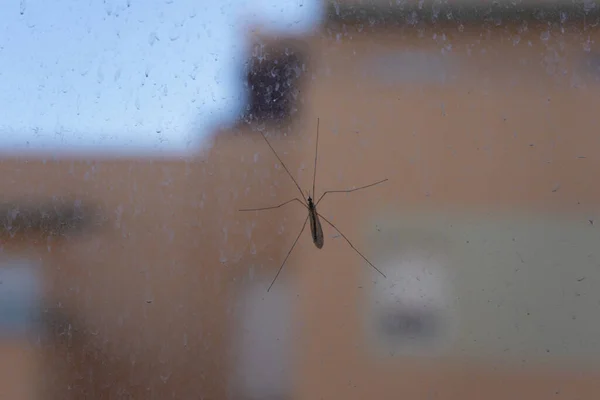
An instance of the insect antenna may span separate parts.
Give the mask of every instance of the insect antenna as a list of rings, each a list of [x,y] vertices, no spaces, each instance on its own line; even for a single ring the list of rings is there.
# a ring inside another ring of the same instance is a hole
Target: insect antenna
[[[315,187],[317,168],[318,147],[319,137],[319,128],[320,120],[321,119],[317,118],[317,129],[316,144],[315,153],[314,172],[313,179],[312,192],[312,196],[316,196]]]
[[[297,182],[279,156],[267,139],[263,132],[261,130],[261,135],[276,157],[282,165],[285,170],[294,183],[298,189],[302,197],[303,195],[304,197],[302,190]]]

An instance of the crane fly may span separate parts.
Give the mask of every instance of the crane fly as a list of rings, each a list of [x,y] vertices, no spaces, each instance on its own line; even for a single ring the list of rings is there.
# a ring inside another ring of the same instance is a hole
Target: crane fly
[[[324,242],[324,237],[320,219],[322,219],[343,237],[353,250],[359,255],[376,271],[385,278],[387,276],[368,260],[352,243],[334,224],[317,211],[317,206],[327,194],[334,193],[348,193],[371,187],[382,183],[388,180],[387,178],[367,185],[352,189],[340,190],[329,190],[324,192],[315,203],[309,192],[305,197],[303,192],[299,185],[285,165],[262,131],[261,135],[273,153],[281,164],[300,192],[302,200],[297,197],[277,205],[268,207],[247,209],[241,209],[238,211],[261,211],[275,209],[294,202],[298,202],[307,209],[308,214],[299,233],[296,238],[286,256],[273,280],[267,290],[267,293],[271,289],[282,271],[286,262],[296,245],[305,228],[308,221],[310,221],[311,236],[313,243],[318,249],[322,249]],[[319,119],[317,119],[317,131],[315,157],[312,192],[313,196],[315,193],[315,187],[317,167],[319,132]]]

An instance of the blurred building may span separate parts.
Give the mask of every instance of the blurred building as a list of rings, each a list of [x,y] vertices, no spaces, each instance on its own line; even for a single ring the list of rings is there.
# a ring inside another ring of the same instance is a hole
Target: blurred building
[[[11,349],[28,348],[30,362],[21,371],[39,387],[39,398],[300,398],[304,399],[425,398],[463,399],[490,398],[590,398],[599,391],[600,325],[594,318],[600,303],[595,285],[600,281],[597,220],[600,191],[596,182],[600,145],[596,134],[600,64],[597,46],[599,9],[596,3],[486,4],[339,2],[327,4],[327,20],[313,36],[292,37],[249,34],[250,58],[246,66],[248,105],[238,124],[218,132],[210,149],[192,160],[152,159],[40,159],[5,157],[0,164],[3,180],[4,222],[3,249],[7,265],[29,258],[41,288],[23,304],[42,298],[41,323],[25,342],[11,341]],[[311,190],[317,117],[321,121],[316,192],[357,187],[388,177],[386,184],[349,194],[330,194],[318,208],[387,276],[380,277],[325,223],[325,247],[317,251],[305,231],[272,292],[265,292],[301,227],[307,211],[296,204],[260,213],[240,213],[239,208],[275,205],[300,194],[258,133],[265,133],[303,189]]]

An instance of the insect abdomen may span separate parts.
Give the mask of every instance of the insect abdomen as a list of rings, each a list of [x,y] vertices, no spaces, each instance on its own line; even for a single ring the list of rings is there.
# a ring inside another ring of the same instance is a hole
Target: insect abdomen
[[[317,213],[314,207],[309,210],[310,218],[311,234],[314,245],[319,249],[323,248],[324,242],[324,238],[322,229],[320,221]]]

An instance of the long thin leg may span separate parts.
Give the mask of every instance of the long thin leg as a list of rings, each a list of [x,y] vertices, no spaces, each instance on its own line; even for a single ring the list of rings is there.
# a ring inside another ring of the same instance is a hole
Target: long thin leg
[[[371,263],[358,249],[356,249],[349,239],[331,222],[322,215],[318,213],[318,215],[341,235],[347,242],[364,260],[374,269],[385,278],[387,278],[385,274]]]
[[[332,190],[326,191],[323,193],[315,204],[316,205],[318,205],[321,200],[329,193],[347,193],[356,191],[374,186],[384,182],[388,180],[387,178],[377,182],[357,188],[345,190]]]
[[[294,242],[292,246],[288,252],[275,277],[267,290],[268,293],[272,287],[280,274],[288,258],[295,247],[306,226],[309,216],[307,216],[302,227],[302,228]]]
[[[316,180],[317,164],[318,149],[319,133],[319,117],[317,120],[317,131],[316,144],[315,155],[314,172],[313,179],[312,196],[315,196],[315,184]]]
[[[261,133],[261,135],[268,145],[281,164],[292,180],[297,187],[302,197],[304,196],[302,191],[296,180],[294,178],[274,149],[267,139],[263,132],[259,132]]]
[[[278,205],[274,206],[260,208],[246,209],[241,209],[238,211],[259,211],[273,209],[279,208],[294,201],[297,201],[301,203],[306,209],[307,207],[300,199],[296,198],[294,198]]]

